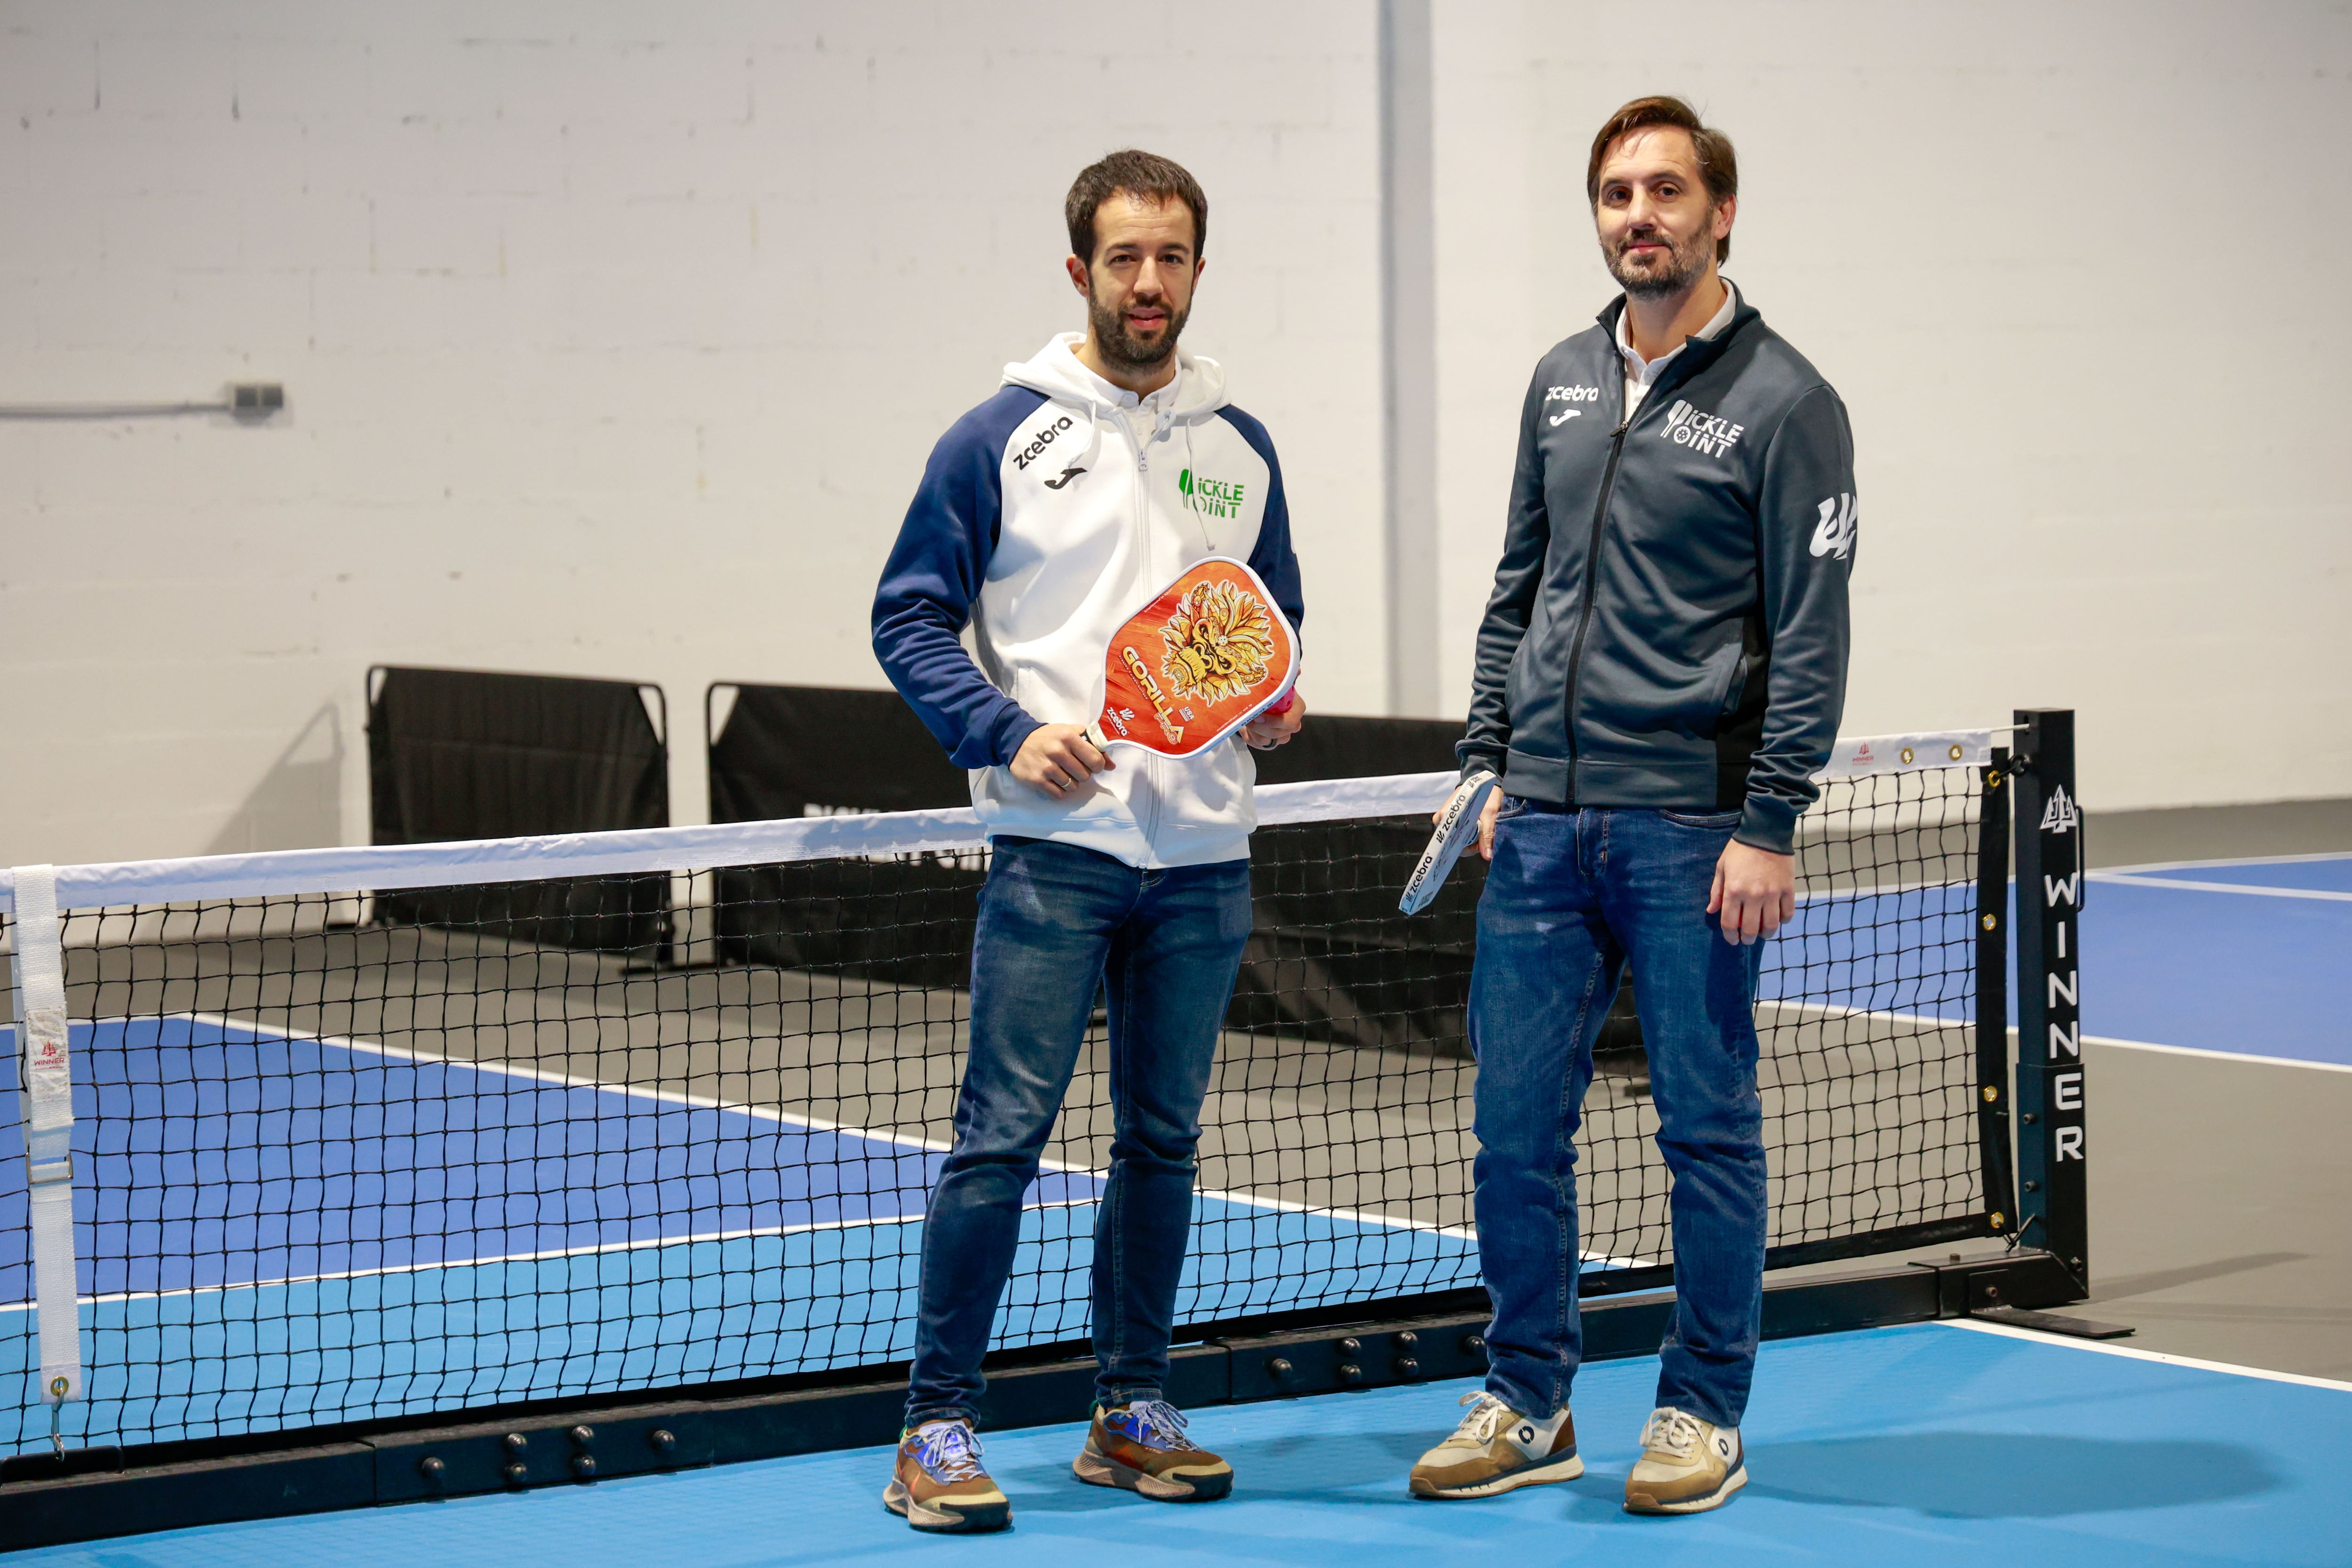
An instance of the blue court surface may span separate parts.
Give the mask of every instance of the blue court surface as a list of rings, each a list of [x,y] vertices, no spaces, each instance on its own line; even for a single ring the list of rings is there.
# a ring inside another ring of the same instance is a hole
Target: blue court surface
[[[2084,1027],[2087,1035],[2197,1050],[2352,1066],[2352,855],[2282,861],[2245,862],[2102,873],[2089,884],[2082,920]]]
[[[174,1017],[75,1024],[78,1257],[89,1360],[89,1399],[68,1411],[68,1434],[83,1442],[140,1442],[904,1359],[910,1354],[921,1214],[942,1155],[909,1141],[623,1086],[569,1082],[543,1072],[411,1057],[361,1042],[304,1040],[214,1019]],[[1454,1231],[1202,1195],[1178,1310],[1194,1319],[1419,1292],[1475,1276],[1475,1242]],[[1083,1337],[1097,1176],[1050,1170],[1032,1187],[999,1343]],[[11,1094],[0,1094],[0,1279],[26,1291],[27,1230],[19,1120]],[[26,1387],[35,1352],[29,1302],[0,1304],[0,1387]],[[0,1452],[47,1439],[43,1410],[0,1407]]]
[[[1581,1480],[1465,1504],[1414,1501],[1402,1484],[1413,1458],[1452,1427],[1464,1382],[1200,1411],[1192,1431],[1236,1463],[1236,1493],[1219,1503],[1177,1508],[1076,1483],[1066,1469],[1084,1431],[1077,1424],[989,1437],[987,1462],[1014,1501],[1015,1528],[992,1538],[920,1537],[879,1506],[889,1450],[872,1448],[545,1491],[236,1525],[26,1552],[12,1561],[95,1568],[161,1568],[329,1561],[346,1568],[562,1562],[571,1568],[678,1563],[705,1567],[910,1562],[1084,1565],[1119,1562],[1396,1564],[1991,1563],[2162,1568],[2352,1563],[2342,1456],[2352,1448],[2352,1393],[1931,1324],[1768,1344],[1745,1430],[1752,1483],[1723,1511],[1686,1519],[1632,1519],[1618,1507],[1634,1438],[1654,1390],[1655,1359],[1596,1364],[1580,1374],[1573,1402],[1589,1472]]]

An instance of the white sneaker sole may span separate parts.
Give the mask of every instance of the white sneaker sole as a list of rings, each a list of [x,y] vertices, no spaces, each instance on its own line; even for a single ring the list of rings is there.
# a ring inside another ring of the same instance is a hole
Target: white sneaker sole
[[[1007,1528],[1011,1522],[1010,1501],[979,1506],[968,1511],[929,1509],[916,1501],[903,1483],[894,1478],[882,1495],[886,1509],[907,1519],[912,1528],[931,1532],[984,1532]]]
[[[1685,1514],[1711,1511],[1728,1501],[1733,1494],[1745,1486],[1748,1479],[1743,1461],[1739,1467],[1728,1474],[1718,1487],[1708,1494],[1662,1503],[1645,1500],[1638,1504],[1630,1490],[1624,1507],[1627,1512],[1654,1515]]]
[[[1409,1490],[1412,1496],[1440,1500],[1466,1500],[1495,1496],[1526,1486],[1563,1482],[1582,1477],[1585,1467],[1579,1454],[1572,1454],[1512,1471],[1492,1480],[1470,1487],[1441,1488],[1414,1477],[1409,1479]]]

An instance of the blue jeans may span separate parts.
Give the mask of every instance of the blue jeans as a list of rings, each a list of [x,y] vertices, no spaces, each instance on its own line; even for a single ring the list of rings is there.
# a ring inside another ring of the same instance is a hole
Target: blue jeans
[[[973,956],[971,1046],[955,1112],[954,1142],[930,1198],[922,1240],[919,1312],[907,1424],[958,1415],[972,1419],[985,1384],[980,1367],[1015,1256],[1023,1204],[1070,1082],[1100,981],[1108,1004],[1108,1092],[1115,1119],[1109,1168],[1097,1209],[1091,1269],[1097,1396],[1106,1405],[1160,1395],[1167,1373],[1176,1293],[1188,1245],[1200,1113],[1252,918],[1248,862],[1143,871],[1085,847],[997,835],[980,908]]]
[[[1753,1007],[1763,944],[1731,946],[1706,911],[1714,869],[1737,824],[1738,814],[1563,807],[1511,798],[1497,824],[1492,864],[1479,908],[1469,1028],[1477,1061],[1475,1207],[1484,1274],[1496,1311],[1488,1335],[1489,1390],[1526,1414],[1547,1416],[1566,1403],[1581,1353],[1578,1295],[1580,1263],[1573,1141],[1592,1070],[1592,1048],[1630,958],[1660,1129],[1657,1143],[1673,1179],[1670,1202],[1677,1295],[1663,1343],[1656,1400],[1722,1426],[1738,1426],[1748,1400],[1759,1331],[1767,1200]]]

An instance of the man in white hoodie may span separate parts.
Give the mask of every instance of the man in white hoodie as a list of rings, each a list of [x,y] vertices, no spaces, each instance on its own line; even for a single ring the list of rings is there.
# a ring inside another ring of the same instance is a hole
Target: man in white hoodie
[[[1073,1072],[1099,984],[1107,991],[1114,1141],[1097,1214],[1091,1274],[1097,1401],[1076,1477],[1163,1500],[1212,1500],[1231,1490],[1231,1467],[1185,1438],[1183,1416],[1163,1398],[1176,1291],[1189,1238],[1198,1118],[1251,919],[1248,866],[1255,763],[1236,744],[1179,761],[1135,752],[1116,762],[1082,737],[1101,700],[1104,648],[1116,627],[1187,566],[1211,554],[1246,559],[1296,627],[1303,613],[1279,466],[1264,426],[1227,403],[1221,367],[1177,349],[1202,267],[1207,202],[1191,175],[1170,161],[1130,150],[1082,172],[1066,200],[1070,277],[1088,306],[1088,331],[1058,335],[939,441],[885,570],[873,611],[874,646],[885,671],[971,780],[993,852],[975,934],[970,1052],[948,1155],[927,1211],[907,1423],[885,1501],[920,1530],[987,1530],[1010,1522],[1010,1504],[982,1468],[973,1432],[984,1352],[1020,1238],[1022,1206]],[[1302,705],[1245,729],[1251,746],[1279,746],[1300,727]]]

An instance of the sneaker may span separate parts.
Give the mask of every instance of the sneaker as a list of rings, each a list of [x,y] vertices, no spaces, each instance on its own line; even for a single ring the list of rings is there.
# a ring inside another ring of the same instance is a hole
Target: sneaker
[[[1647,1515],[1700,1512],[1719,1507],[1748,1481],[1739,1430],[1721,1427],[1670,1406],[1654,1410],[1642,1433],[1643,1454],[1627,1477],[1624,1509]]]
[[[1160,1501],[1211,1501],[1227,1496],[1234,1476],[1228,1462],[1192,1442],[1184,1434],[1187,1417],[1165,1400],[1141,1399],[1106,1409],[1097,1405],[1084,1448],[1072,1466],[1077,1479],[1092,1484],[1122,1488]]]
[[[938,1532],[987,1531],[1003,1529],[1012,1521],[1009,1501],[979,1463],[982,1447],[965,1418],[929,1420],[903,1436],[897,1453],[893,1478],[883,1495],[886,1506],[920,1531]]]
[[[1576,1448],[1572,1419],[1566,1406],[1550,1417],[1541,1420],[1523,1415],[1492,1394],[1482,1391],[1464,1396],[1460,1403],[1472,1407],[1450,1437],[1423,1455],[1410,1473],[1409,1490],[1413,1496],[1435,1499],[1465,1499],[1492,1496],[1525,1486],[1570,1480],[1581,1476],[1584,1468]]]

